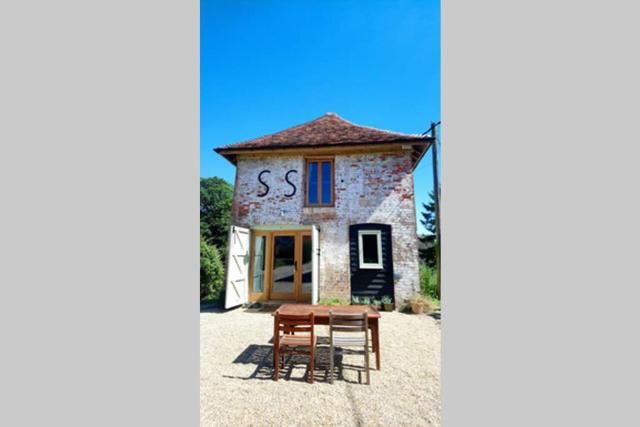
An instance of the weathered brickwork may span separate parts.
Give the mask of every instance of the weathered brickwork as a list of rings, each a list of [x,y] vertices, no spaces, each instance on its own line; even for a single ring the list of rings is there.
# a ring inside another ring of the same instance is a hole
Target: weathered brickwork
[[[394,290],[396,302],[402,302],[413,292],[419,290],[418,256],[415,207],[411,156],[409,152],[391,152],[385,153],[335,155],[335,207],[304,208],[304,158],[300,156],[242,157],[238,159],[232,217],[232,224],[248,227],[256,225],[318,225],[320,229],[319,297],[334,296],[350,298],[349,247],[349,225],[363,223],[384,223],[392,226],[394,272],[396,277]],[[257,197],[265,190],[258,180],[258,174],[264,170],[271,171],[262,175],[270,189],[266,197]],[[285,196],[294,189],[285,181],[285,175],[290,169],[298,172],[289,174],[289,179],[298,189],[293,197]]]

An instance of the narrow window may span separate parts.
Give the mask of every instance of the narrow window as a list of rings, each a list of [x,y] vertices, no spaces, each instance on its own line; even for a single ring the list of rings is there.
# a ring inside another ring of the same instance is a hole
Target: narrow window
[[[361,230],[358,232],[359,250],[359,267],[362,269],[382,269],[381,230]]]
[[[307,188],[306,197],[306,204],[309,206],[333,206],[334,200],[333,201],[334,190],[333,192],[334,180],[333,159],[307,159],[306,175]]]
[[[264,292],[265,257],[266,236],[256,236],[254,242],[253,276],[253,293],[260,293]]]

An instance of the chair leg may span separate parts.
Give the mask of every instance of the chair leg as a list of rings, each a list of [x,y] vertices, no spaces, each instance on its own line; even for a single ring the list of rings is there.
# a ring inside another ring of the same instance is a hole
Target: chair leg
[[[315,346],[313,346],[312,348],[311,346],[310,363],[310,383],[313,384],[314,382],[315,361]]]
[[[333,343],[330,343],[330,360],[329,379],[330,383],[333,384],[334,374],[334,348]]]
[[[370,378],[369,359],[369,355],[368,342],[366,346],[365,344],[365,363],[366,377],[367,385],[370,385]]]
[[[278,345],[274,343],[274,371],[275,369],[274,376],[274,380],[278,382],[279,376],[280,361],[279,350],[279,345]]]

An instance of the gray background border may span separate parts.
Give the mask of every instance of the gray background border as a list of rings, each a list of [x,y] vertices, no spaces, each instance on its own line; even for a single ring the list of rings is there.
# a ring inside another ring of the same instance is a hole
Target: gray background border
[[[197,2],[111,1],[13,2],[0,5],[1,94],[0,157],[0,308],[2,425],[196,425],[198,421],[198,156],[199,26]],[[637,244],[639,235],[637,122],[638,76],[636,11],[626,2],[589,3],[574,1],[511,2],[446,0],[443,4],[443,338],[443,419],[446,426],[491,425],[639,425],[636,387],[639,382]]]
[[[443,426],[605,426],[640,425],[637,407],[640,352],[638,348],[638,254],[639,228],[638,107],[639,83],[637,5],[627,2],[536,1],[532,2],[444,0],[443,5],[442,103],[443,237]]]
[[[198,233],[199,229],[199,2],[119,1],[93,2],[65,1],[3,2],[0,8],[0,118],[0,264],[0,425],[157,426],[193,426],[199,423]]]

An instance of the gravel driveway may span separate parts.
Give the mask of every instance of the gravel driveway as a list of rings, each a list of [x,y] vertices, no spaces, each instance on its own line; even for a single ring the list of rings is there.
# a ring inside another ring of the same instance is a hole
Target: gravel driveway
[[[430,316],[401,314],[397,312],[383,313],[380,322],[381,356],[381,371],[371,370],[371,385],[367,387],[362,370],[363,358],[362,354],[344,354],[338,357],[337,366],[342,366],[340,375],[331,386],[328,382],[328,326],[316,326],[316,333],[319,337],[316,360],[315,384],[307,383],[307,357],[294,355],[281,373],[281,381],[275,382],[272,378],[272,347],[270,343],[273,326],[271,313],[240,309],[230,311],[202,312],[200,316],[200,410],[201,425],[258,426],[272,425],[297,426],[326,425],[345,426],[440,425],[440,351],[441,335],[439,323]],[[375,356],[371,355],[370,365],[375,368]]]

